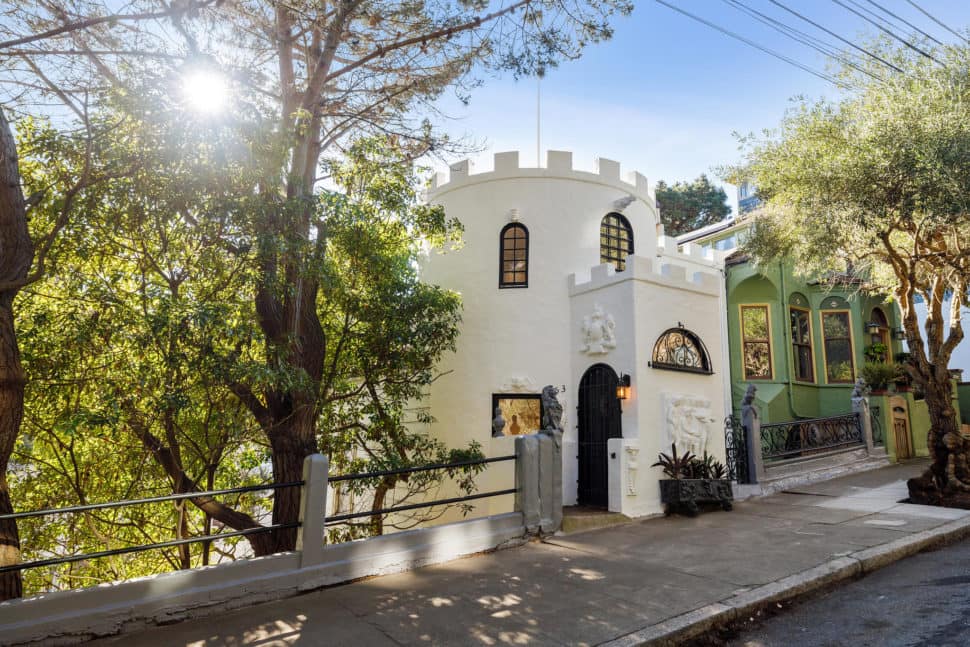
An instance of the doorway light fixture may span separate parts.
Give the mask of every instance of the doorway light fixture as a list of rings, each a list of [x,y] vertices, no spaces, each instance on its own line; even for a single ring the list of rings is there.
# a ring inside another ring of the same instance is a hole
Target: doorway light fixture
[[[629,398],[631,382],[631,377],[627,374],[621,374],[618,381],[616,389],[616,395],[618,399],[625,400]]]

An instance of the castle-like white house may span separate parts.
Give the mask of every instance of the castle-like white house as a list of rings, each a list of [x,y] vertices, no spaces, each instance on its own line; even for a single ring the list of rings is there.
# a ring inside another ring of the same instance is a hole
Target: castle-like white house
[[[635,516],[660,512],[659,469],[650,467],[661,450],[669,452],[671,443],[724,461],[723,417],[728,414],[723,258],[689,248],[680,254],[674,241],[664,237],[655,199],[644,176],[635,172],[621,180],[619,163],[599,158],[595,172],[574,170],[571,152],[549,151],[544,168],[520,168],[518,152],[496,153],[493,171],[474,174],[468,161],[452,164],[449,178],[436,177],[427,197],[465,225],[465,245],[461,250],[429,255],[423,267],[424,280],[461,292],[465,307],[457,352],[447,355],[440,366],[444,375],[431,385],[428,403],[435,419],[431,432],[454,446],[478,440],[491,456],[511,453],[511,435],[534,432],[541,425],[541,390],[546,385],[555,385],[563,412],[564,503],[597,506]]]

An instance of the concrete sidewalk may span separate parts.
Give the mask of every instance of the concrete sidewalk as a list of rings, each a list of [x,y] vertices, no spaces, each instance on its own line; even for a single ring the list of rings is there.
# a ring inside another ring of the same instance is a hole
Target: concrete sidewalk
[[[733,512],[711,511],[692,519],[678,516],[651,519],[560,537],[402,574],[376,578],[250,608],[104,640],[97,644],[153,646],[190,645],[351,645],[355,646],[418,644],[445,645],[631,645],[678,641],[766,604],[867,572],[930,546],[970,535],[970,512],[897,503],[906,496],[905,479],[921,472],[926,463],[919,461],[854,475],[736,504]]]

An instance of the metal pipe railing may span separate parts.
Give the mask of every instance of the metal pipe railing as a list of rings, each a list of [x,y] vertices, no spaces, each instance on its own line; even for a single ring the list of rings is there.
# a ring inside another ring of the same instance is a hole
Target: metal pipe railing
[[[13,519],[18,519],[88,511],[162,502],[257,491],[274,490],[289,487],[299,487],[304,485],[303,480],[285,483],[275,484],[264,484],[209,491],[184,493],[145,498],[93,504],[88,504],[63,508],[56,508],[0,515],[0,520]]]

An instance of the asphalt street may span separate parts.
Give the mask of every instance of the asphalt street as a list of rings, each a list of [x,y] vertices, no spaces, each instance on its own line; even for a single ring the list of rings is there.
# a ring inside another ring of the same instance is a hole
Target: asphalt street
[[[803,602],[798,603],[727,641],[730,647],[784,647],[877,646],[938,647],[970,645],[970,539],[947,547],[908,558],[865,577]]]

